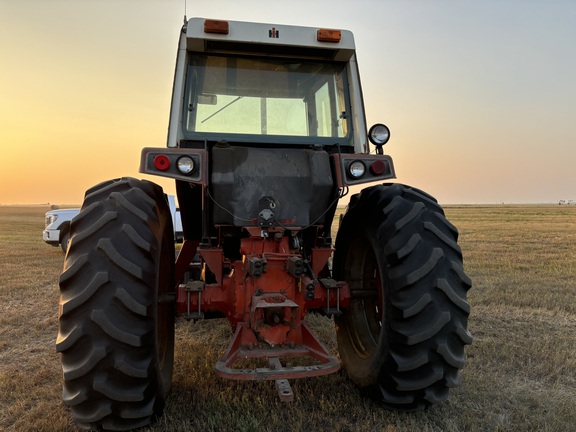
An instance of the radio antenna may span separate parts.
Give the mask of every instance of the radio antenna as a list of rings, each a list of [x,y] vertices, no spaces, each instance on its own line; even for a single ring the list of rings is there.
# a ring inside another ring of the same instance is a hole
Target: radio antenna
[[[184,24],[188,23],[187,22],[187,0],[184,0]]]

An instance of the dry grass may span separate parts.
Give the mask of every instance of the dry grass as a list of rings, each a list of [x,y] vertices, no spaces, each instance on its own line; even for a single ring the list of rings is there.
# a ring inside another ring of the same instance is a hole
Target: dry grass
[[[227,345],[230,330],[226,322],[178,323],[174,384],[165,416],[150,431],[290,431],[294,430],[383,431],[575,431],[576,425],[576,207],[567,206],[447,207],[448,218],[460,229],[466,269],[475,284],[469,296],[473,309],[469,326],[476,339],[468,349],[462,387],[452,392],[449,401],[425,412],[402,414],[383,410],[375,403],[362,398],[342,374],[292,382],[296,400],[290,404],[279,403],[273,384],[268,382],[243,383],[221,380],[214,375],[213,365]],[[0,207],[0,430],[33,431],[75,431],[69,414],[61,402],[61,370],[54,346],[57,329],[58,277],[64,260],[60,250],[42,243],[43,214],[48,208]],[[312,316],[310,322],[331,348],[335,348],[332,322]]]

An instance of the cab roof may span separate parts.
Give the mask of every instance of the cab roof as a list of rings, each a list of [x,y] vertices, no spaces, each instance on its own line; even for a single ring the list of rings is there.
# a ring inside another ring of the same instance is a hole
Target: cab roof
[[[347,30],[343,30],[275,24],[255,23],[238,21],[216,20],[201,18],[191,18],[186,24],[186,45],[188,51],[201,52],[271,55],[287,57],[323,59],[337,61],[348,61],[354,53],[355,49],[353,34]]]

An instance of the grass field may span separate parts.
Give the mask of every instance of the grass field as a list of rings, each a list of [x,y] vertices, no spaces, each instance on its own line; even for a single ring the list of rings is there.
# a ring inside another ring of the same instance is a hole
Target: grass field
[[[214,364],[227,345],[230,332],[227,322],[209,321],[196,323],[178,322],[173,388],[164,418],[148,431],[414,431],[576,431],[576,206],[551,206],[470,206],[448,207],[445,212],[459,230],[465,268],[474,282],[469,298],[472,308],[469,326],[475,342],[467,348],[467,362],[462,374],[463,385],[452,392],[448,401],[425,412],[407,414],[385,411],[375,403],[362,398],[342,374],[292,382],[296,400],[288,405],[279,401],[272,382],[243,383],[223,380],[215,376]],[[75,431],[71,417],[61,402],[61,371],[55,344],[57,330],[58,280],[64,257],[59,248],[51,247],[42,242],[43,216],[48,207],[0,207],[0,431]],[[331,349],[335,349],[333,323],[327,319],[311,317],[310,322]]]

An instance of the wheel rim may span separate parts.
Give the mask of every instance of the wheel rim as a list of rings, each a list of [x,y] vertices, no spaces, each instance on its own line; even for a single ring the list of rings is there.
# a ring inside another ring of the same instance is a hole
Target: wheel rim
[[[162,241],[161,249],[159,252],[158,267],[157,272],[158,276],[156,288],[158,297],[157,301],[156,332],[156,341],[158,352],[158,357],[159,371],[162,376],[161,381],[169,386],[169,382],[171,374],[173,347],[172,349],[173,313],[172,302],[165,297],[174,289],[171,268],[173,264],[173,259],[168,242],[171,236],[164,234]]]
[[[382,330],[382,323],[384,319],[384,315],[381,277],[376,256],[367,239],[363,238],[357,238],[352,241],[348,252],[349,264],[346,269],[347,280],[350,286],[351,302],[347,317],[349,325],[350,339],[358,356],[362,358],[370,358],[374,353],[378,346]]]
[[[61,246],[63,252],[66,253],[67,251],[70,240],[70,233],[68,232],[62,237]]]

